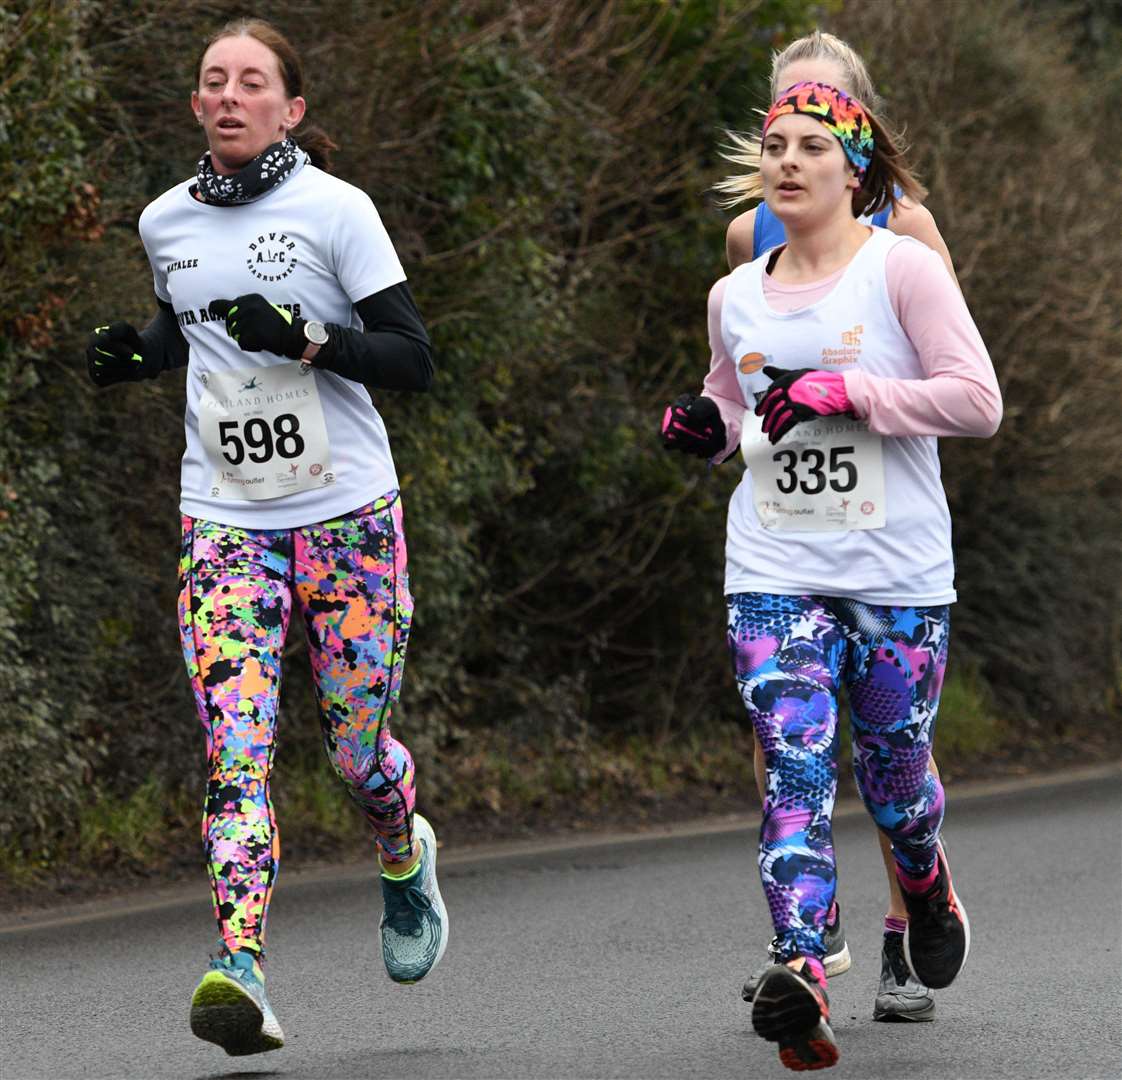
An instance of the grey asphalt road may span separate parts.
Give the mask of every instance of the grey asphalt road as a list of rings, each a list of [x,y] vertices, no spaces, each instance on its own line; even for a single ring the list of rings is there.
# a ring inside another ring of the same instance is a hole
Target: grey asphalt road
[[[440,879],[452,920],[450,947],[440,967],[421,985],[399,988],[386,980],[377,953],[375,883],[368,873],[280,878],[270,922],[269,994],[289,1041],[282,1051],[238,1060],[192,1037],[187,1024],[187,1002],[215,940],[204,889],[154,908],[57,919],[0,931],[0,1077],[4,1080],[43,1078],[561,1077],[738,1078],[786,1076],[772,1045],[754,1037],[738,986],[759,961],[771,932],[754,865],[754,829],[720,823],[688,832],[506,851],[500,857],[442,852]],[[874,838],[862,812],[850,809],[836,820],[842,903],[854,967],[830,983],[834,1024],[842,1055],[833,1078],[1101,1078],[1122,1076],[1122,999],[1119,992],[1122,783],[1100,774],[1009,792],[952,792],[946,830],[956,881],[972,919],[973,943],[969,964],[954,986],[939,993],[936,1022],[903,1027],[870,1021],[879,965],[883,878]]]

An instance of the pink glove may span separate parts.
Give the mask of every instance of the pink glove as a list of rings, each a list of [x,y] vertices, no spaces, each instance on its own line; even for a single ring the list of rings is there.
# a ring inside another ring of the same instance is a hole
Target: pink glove
[[[767,366],[762,369],[764,375],[773,380],[755,410],[755,414],[764,417],[762,428],[772,444],[776,443],[796,424],[817,416],[853,413],[842,373],[811,369],[786,370]]]

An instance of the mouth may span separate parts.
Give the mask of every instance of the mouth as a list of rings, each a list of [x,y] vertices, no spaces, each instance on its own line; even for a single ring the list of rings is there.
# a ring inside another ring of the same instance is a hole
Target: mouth
[[[802,187],[794,182],[789,180],[781,182],[778,186],[778,190],[782,191],[793,192],[801,191]]]
[[[244,128],[245,124],[239,120],[233,117],[221,117],[215,126],[220,130],[238,130]]]

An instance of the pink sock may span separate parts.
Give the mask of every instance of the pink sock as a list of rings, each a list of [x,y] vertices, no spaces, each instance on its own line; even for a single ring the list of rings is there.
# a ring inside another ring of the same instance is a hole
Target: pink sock
[[[804,956],[805,966],[803,971],[812,975],[815,980],[825,987],[827,981],[822,962],[818,959],[810,956]]]
[[[912,878],[898,871],[897,878],[902,889],[910,893],[922,893],[928,891],[934,884],[938,876],[938,861],[929,872],[921,878]]]
[[[886,934],[891,933],[903,934],[907,927],[907,919],[891,916],[886,916],[884,920],[884,931]]]

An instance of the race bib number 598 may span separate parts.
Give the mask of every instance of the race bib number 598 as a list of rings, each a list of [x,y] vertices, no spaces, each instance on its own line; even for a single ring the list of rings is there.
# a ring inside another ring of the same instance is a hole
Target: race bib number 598
[[[328,440],[314,373],[298,363],[287,363],[240,372],[204,373],[199,412],[199,434],[214,469],[211,497],[263,500],[334,483]]]
[[[751,471],[755,508],[763,528],[787,531],[840,531],[884,528],[886,518],[882,440],[857,421],[842,417],[825,417],[820,420],[800,423],[774,446],[760,430],[746,431],[742,440],[743,458]]]

